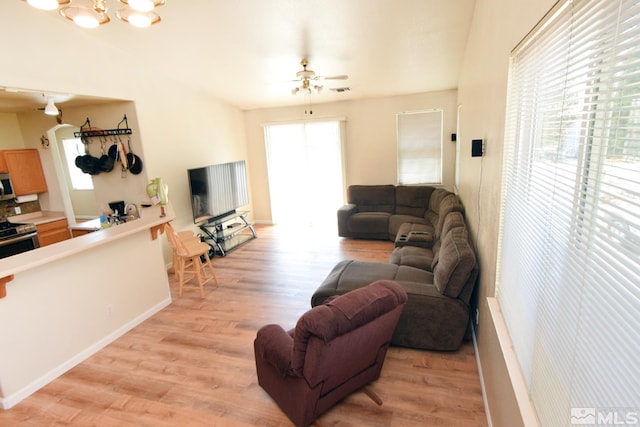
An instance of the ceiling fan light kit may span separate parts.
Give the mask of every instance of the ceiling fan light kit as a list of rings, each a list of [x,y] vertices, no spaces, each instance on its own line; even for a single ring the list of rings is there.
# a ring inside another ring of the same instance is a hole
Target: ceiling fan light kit
[[[302,65],[303,69],[295,73],[297,78],[295,81],[300,83],[300,86],[294,87],[291,91],[293,95],[300,94],[312,94],[315,90],[315,93],[321,93],[323,89],[323,85],[311,84],[311,81],[328,80],[343,80],[348,79],[348,75],[324,76],[317,76],[313,70],[307,68],[308,64],[308,59],[304,59],[299,63]]]
[[[110,22],[106,0],[23,0],[35,8],[43,10],[55,10],[59,8],[59,13],[67,19],[84,28],[95,28],[106,23]],[[161,21],[160,15],[154,11],[156,8],[165,4],[165,0],[119,0],[125,7],[119,10],[116,15],[119,19],[136,27],[143,28],[157,23]]]

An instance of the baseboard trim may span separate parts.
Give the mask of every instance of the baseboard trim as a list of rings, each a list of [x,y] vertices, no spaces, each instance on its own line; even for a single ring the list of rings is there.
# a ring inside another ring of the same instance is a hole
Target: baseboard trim
[[[487,421],[487,426],[492,427],[492,420],[488,403],[487,394],[484,380],[482,367],[480,359],[480,355],[478,350],[478,346],[475,327],[472,321],[471,323],[472,333],[472,337],[475,355],[481,388],[484,407],[485,412]]]
[[[135,327],[153,315],[160,311],[171,303],[171,297],[169,297],[139,315],[99,341],[74,356],[57,367],[53,369],[12,395],[0,398],[0,408],[5,410],[9,409],[35,392],[85,360]]]

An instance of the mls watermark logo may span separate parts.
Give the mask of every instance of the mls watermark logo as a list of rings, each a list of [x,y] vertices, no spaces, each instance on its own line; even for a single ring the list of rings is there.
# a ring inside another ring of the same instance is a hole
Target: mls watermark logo
[[[640,422],[640,411],[628,409],[597,408],[571,408],[571,424],[574,425],[630,425],[637,426]]]
[[[583,425],[596,424],[596,408],[571,408],[571,425]]]

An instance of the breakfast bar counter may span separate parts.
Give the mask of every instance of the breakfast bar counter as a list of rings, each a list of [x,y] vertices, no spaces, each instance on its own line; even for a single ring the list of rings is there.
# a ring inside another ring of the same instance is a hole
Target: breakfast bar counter
[[[9,257],[0,260],[0,276],[5,296],[0,299],[0,324],[4,325],[0,345],[5,351],[0,352],[0,408],[8,409],[136,326],[171,303],[171,295],[163,252],[164,238],[159,238],[165,224],[175,217],[170,205],[165,207],[166,215],[162,217],[160,206],[144,208],[141,218],[126,223]]]
[[[0,260],[0,298],[6,296],[5,284],[10,280],[14,274],[68,257],[96,246],[107,244],[143,230],[149,229],[151,233],[151,238],[155,239],[162,226],[174,218],[173,210],[168,206],[164,208],[166,216],[161,216],[161,206],[145,208],[144,213],[141,218],[102,230],[98,233],[92,233],[52,245],[19,254]],[[26,214],[22,217],[16,216],[11,218],[13,223],[18,217],[20,222],[32,222],[36,224],[58,220],[60,215],[35,213],[38,215]]]

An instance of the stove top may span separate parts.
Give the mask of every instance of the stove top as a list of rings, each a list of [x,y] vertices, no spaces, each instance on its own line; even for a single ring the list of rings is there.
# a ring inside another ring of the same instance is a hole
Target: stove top
[[[12,223],[8,221],[0,221],[0,240],[8,238],[13,236],[27,234],[31,233],[36,231],[36,227],[34,224]]]

